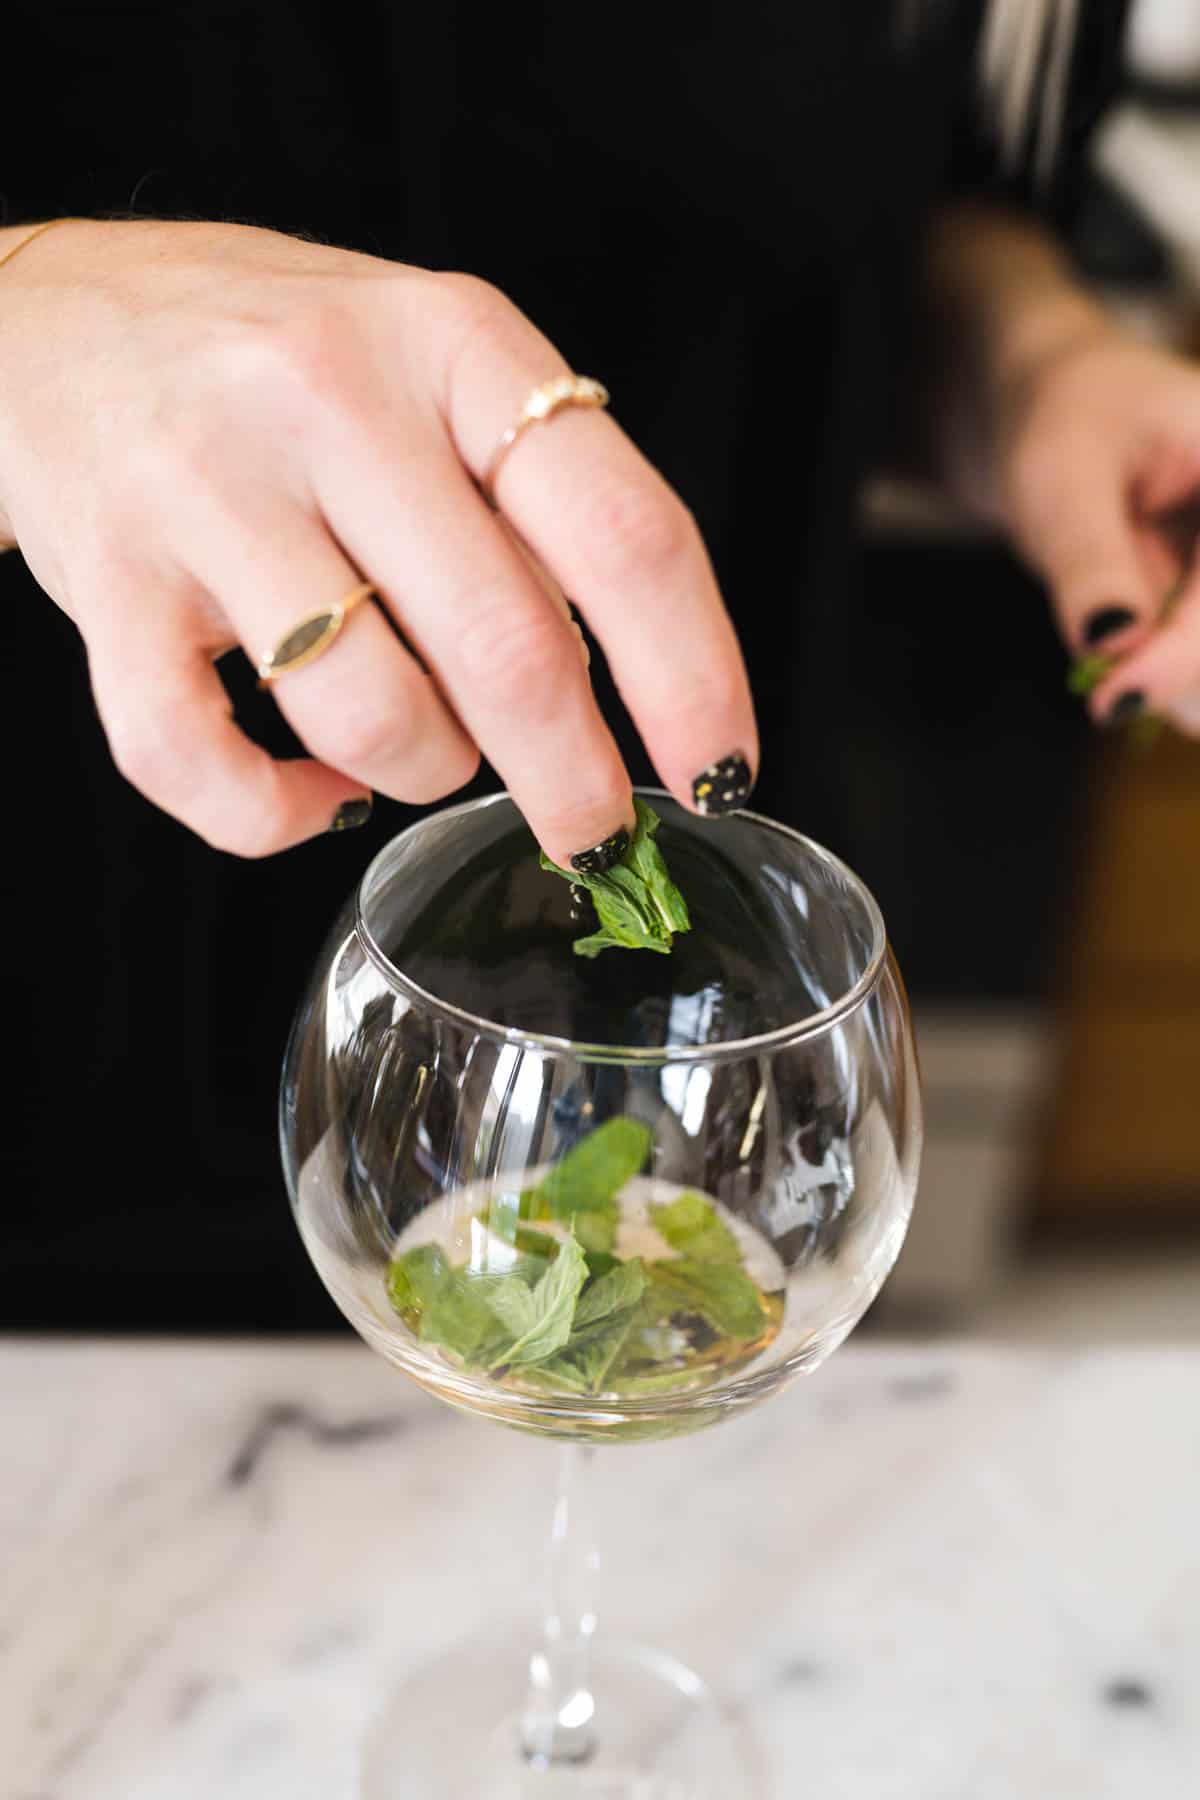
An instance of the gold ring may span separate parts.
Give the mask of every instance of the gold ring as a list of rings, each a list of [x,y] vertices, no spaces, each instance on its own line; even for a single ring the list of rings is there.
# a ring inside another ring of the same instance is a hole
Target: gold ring
[[[554,378],[537,386],[532,390],[514,423],[509,426],[499,441],[479,482],[484,497],[493,508],[497,506],[494,489],[500,466],[515,443],[530,426],[547,420],[566,406],[605,407],[609,400],[609,393],[601,383],[593,378],[571,374]]]
[[[350,591],[336,606],[311,613],[289,629],[257,666],[260,687],[265,687],[285,674],[293,672],[313,661],[327,650],[339,635],[347,617],[358,605],[375,594],[371,583],[363,582]]]

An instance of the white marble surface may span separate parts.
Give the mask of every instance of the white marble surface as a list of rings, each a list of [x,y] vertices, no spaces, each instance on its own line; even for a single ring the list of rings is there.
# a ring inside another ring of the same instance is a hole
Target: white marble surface
[[[1164,1347],[1077,1351],[953,1346],[899,1347],[866,1342],[756,1412],[690,1440],[599,1452],[597,1479],[606,1519],[603,1627],[657,1639],[695,1663],[743,1708],[761,1750],[770,1800],[1075,1800],[1196,1800],[1200,1778],[1200,1350]],[[12,1800],[352,1800],[361,1729],[404,1669],[478,1628],[511,1622],[519,1656],[554,1447],[449,1413],[355,1343],[275,1345],[6,1341],[0,1349],[0,1795]]]

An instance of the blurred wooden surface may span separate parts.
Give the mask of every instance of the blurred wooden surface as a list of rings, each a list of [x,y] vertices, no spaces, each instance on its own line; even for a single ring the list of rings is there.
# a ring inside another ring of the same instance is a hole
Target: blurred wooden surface
[[[1061,1014],[1057,1066],[1052,1066],[1045,1113],[1047,1129],[1033,1218],[1034,1229],[1077,1232],[1200,1227],[1200,744],[1166,732],[1149,748],[1140,748],[1123,734],[1098,744],[1087,851],[1064,926],[1060,979]]]

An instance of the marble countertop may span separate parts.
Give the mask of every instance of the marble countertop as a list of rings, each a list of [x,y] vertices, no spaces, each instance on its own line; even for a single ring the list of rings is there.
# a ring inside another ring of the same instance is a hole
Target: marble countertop
[[[1200,1351],[896,1346],[867,1340],[760,1409],[689,1440],[600,1451],[596,1471],[604,1528],[603,1628],[659,1642],[692,1662],[742,1710],[758,1743],[772,1800],[1075,1800],[1196,1800],[1200,1786]],[[466,1635],[511,1619],[518,1656],[553,1473],[554,1446],[452,1414],[352,1341],[273,1344],[22,1340],[0,1340],[0,1793],[20,1800],[352,1800],[362,1729],[404,1670]]]

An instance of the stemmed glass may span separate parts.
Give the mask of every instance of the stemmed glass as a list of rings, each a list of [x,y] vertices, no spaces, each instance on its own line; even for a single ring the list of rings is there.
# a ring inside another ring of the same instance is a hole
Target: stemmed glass
[[[535,842],[506,794],[447,809],[403,831],[373,861],[333,930],[297,1016],[284,1067],[281,1114],[284,1165],[300,1231],[331,1296],[367,1342],[428,1391],[462,1410],[560,1440],[560,1487],[548,1528],[545,1614],[522,1670],[502,1650],[476,1644],[453,1651],[404,1684],[365,1747],[364,1792],[371,1800],[741,1800],[753,1787],[736,1735],[703,1679],[668,1654],[596,1638],[596,1554],[586,1518],[589,1446],[663,1438],[713,1425],[820,1366],[860,1319],[896,1260],[911,1209],[920,1152],[920,1100],[907,1003],[875,901],[851,870],[812,841],[751,812],[702,821],[655,792],[662,847],[693,918],[669,956],[612,949],[589,962],[570,947],[589,928],[586,897],[538,867]]]

